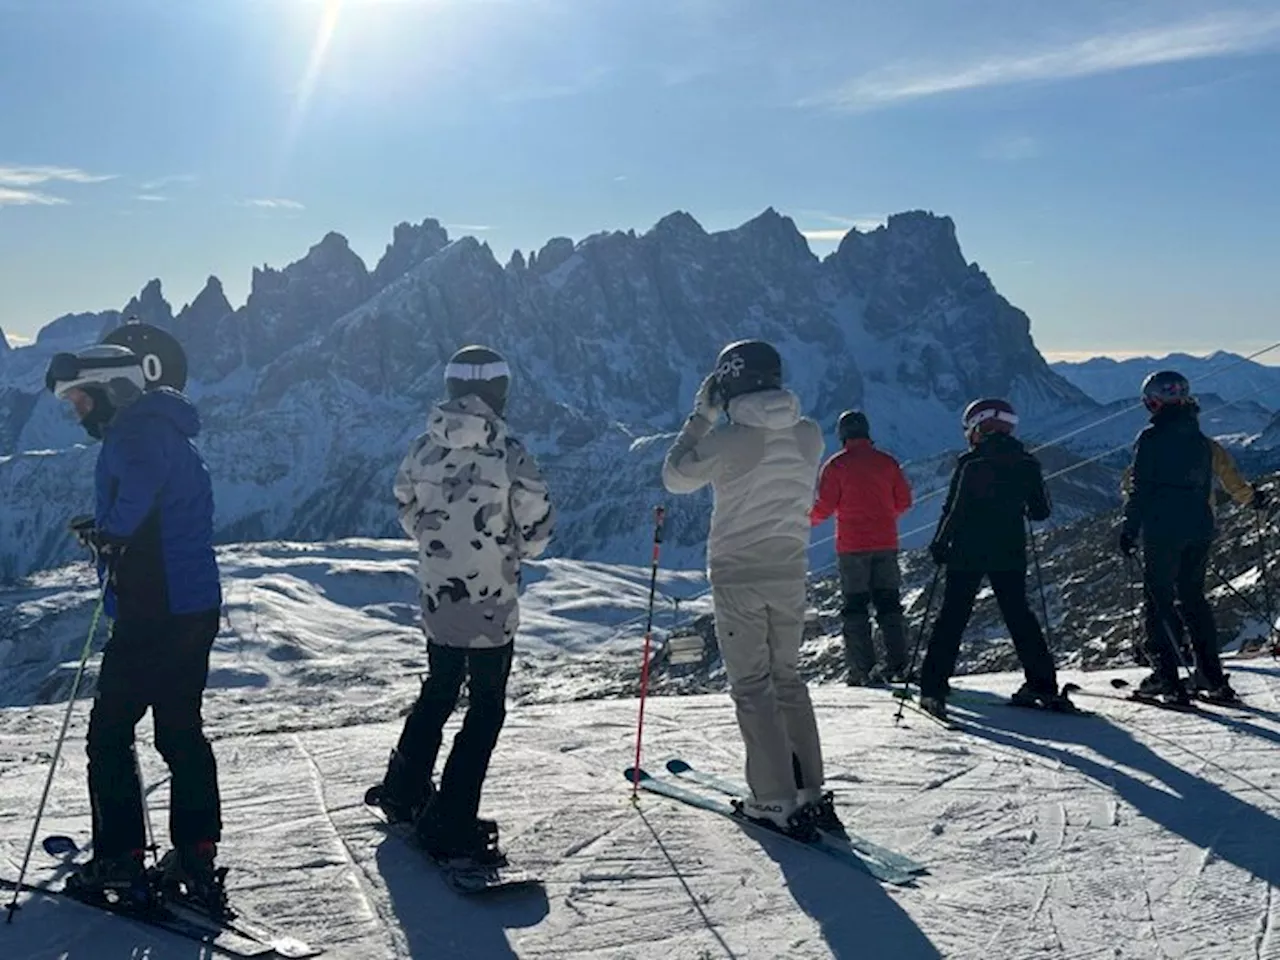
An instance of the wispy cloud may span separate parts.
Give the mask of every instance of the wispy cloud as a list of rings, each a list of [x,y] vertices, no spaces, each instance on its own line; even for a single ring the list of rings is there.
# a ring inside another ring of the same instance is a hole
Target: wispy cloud
[[[25,346],[33,342],[33,338],[25,335],[4,330],[3,335],[11,347],[15,347]]]
[[[173,174],[140,183],[140,189],[147,193],[152,193],[173,185],[195,182],[198,178],[193,174]]]
[[[116,175],[93,174],[77,168],[50,166],[0,166],[0,184],[13,187],[29,187],[55,181],[78,183],[94,183],[115,179]]]
[[[835,227],[817,227],[799,230],[807,240],[818,242],[839,242],[852,229],[867,233],[882,226],[888,221],[886,216],[878,214],[864,215],[856,217],[845,217],[821,211],[801,211],[811,217],[839,225]]]
[[[162,195],[152,194],[139,194],[133,198],[138,201],[156,203],[163,202],[167,202],[170,198]]]
[[[450,223],[444,225],[447,229],[462,232],[483,232],[493,230],[492,226],[488,225],[457,223]]]
[[[1027,53],[990,56],[973,62],[946,67],[901,64],[858,77],[835,90],[801,102],[806,106],[824,106],[850,110],[867,109],[946,93],[1022,83],[1068,79],[1175,62],[1240,55],[1280,47],[1280,14],[1261,15],[1240,11],[1228,11],[1200,19],[1127,32],[1098,35],[1065,45]]]
[[[68,203],[65,199],[37,191],[0,186],[0,206],[45,205],[60,205]]]
[[[282,198],[260,198],[241,201],[241,205],[263,209],[305,210],[304,204],[294,200]]]

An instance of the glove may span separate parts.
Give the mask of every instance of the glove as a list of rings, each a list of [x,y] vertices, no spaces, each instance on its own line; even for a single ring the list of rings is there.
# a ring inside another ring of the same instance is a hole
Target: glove
[[[930,542],[929,550],[930,555],[936,565],[942,566],[947,563],[949,552],[948,546],[939,541]]]
[[[124,551],[124,545],[107,539],[97,528],[93,516],[77,515],[68,522],[68,528],[77,538],[80,543],[92,553],[95,561],[102,560],[110,564]]]
[[[708,376],[702,383],[695,398],[693,415],[704,419],[714,425],[720,417],[721,407],[713,400],[715,381],[714,376]]]
[[[1274,512],[1270,496],[1262,489],[1255,486],[1253,489],[1253,494],[1249,506],[1256,511],[1260,511]]]
[[[1121,531],[1118,543],[1120,551],[1126,558],[1130,558],[1134,556],[1137,546],[1137,540],[1136,536],[1128,531]]]
[[[77,515],[70,519],[67,525],[69,530],[74,534],[81,545],[94,550],[93,540],[96,533],[96,525],[93,515]]]

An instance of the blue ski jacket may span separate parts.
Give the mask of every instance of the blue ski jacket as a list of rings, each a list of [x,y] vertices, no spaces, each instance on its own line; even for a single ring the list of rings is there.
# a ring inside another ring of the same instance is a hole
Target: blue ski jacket
[[[154,620],[220,608],[222,600],[219,575],[213,544],[213,499],[210,475],[192,440],[201,430],[198,410],[184,395],[165,387],[147,392],[134,403],[120,409],[105,430],[95,472],[97,530],[103,541],[117,547],[109,564],[101,561],[98,575],[107,582],[104,611],[115,620]]]

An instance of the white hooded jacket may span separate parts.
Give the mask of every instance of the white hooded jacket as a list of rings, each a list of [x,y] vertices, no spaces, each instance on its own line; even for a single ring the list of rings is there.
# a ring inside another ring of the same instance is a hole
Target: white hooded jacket
[[[728,406],[729,422],[715,426],[698,414],[690,417],[667,455],[663,468],[663,483],[671,493],[691,493],[710,483],[715,496],[708,538],[708,575],[714,584],[769,582],[805,577],[808,568],[809,516],[824,448],[821,428],[812,419],[801,417],[799,399],[789,390],[777,389],[746,394],[733,399]]]
[[[414,439],[393,483],[401,526],[418,541],[420,597],[424,629],[430,642],[456,647],[498,647],[513,640],[517,627],[520,560],[541,555],[551,539],[556,516],[537,464],[519,441],[508,434],[505,422],[480,397],[468,395],[434,406],[425,433]]]

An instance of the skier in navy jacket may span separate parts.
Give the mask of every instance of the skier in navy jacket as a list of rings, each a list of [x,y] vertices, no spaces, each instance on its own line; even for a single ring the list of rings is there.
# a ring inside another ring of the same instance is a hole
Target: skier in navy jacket
[[[171,770],[170,836],[174,847],[160,863],[163,883],[182,886],[216,913],[226,906],[214,859],[222,829],[215,757],[202,729],[201,705],[222,599],[213,545],[213,500],[209,474],[192,440],[200,430],[199,412],[183,394],[165,387],[148,390],[139,357],[126,347],[104,344],[52,358],[45,383],[56,396],[69,401],[88,434],[102,442],[95,469],[95,516],[73,519],[73,529],[96,554],[111,631],[103,654],[87,738],[89,792],[93,811],[93,858],[74,877],[73,883],[89,893],[107,889],[143,891],[145,838],[142,801],[134,751],[134,728],[150,706],[153,713],[156,745]]]

